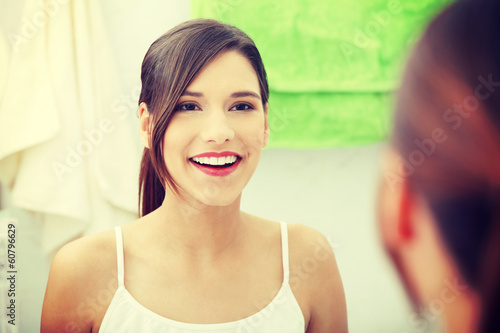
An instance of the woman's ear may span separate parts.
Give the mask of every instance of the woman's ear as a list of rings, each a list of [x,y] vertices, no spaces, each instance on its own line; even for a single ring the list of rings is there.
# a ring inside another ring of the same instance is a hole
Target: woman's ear
[[[144,146],[145,147],[149,149],[150,135],[150,117],[147,105],[146,103],[142,102],[139,106],[139,132],[141,141]]]
[[[264,125],[264,134],[263,147],[266,147],[269,141],[270,136],[270,132],[268,118],[268,103],[266,103],[264,107],[265,124]]]
[[[379,228],[384,244],[388,249],[395,250],[413,239],[414,235],[414,220],[415,199],[414,194],[409,184],[408,178],[401,175],[401,171],[399,155],[391,149],[386,154],[384,160],[384,165],[382,169],[383,175],[380,181],[378,200],[378,212]]]

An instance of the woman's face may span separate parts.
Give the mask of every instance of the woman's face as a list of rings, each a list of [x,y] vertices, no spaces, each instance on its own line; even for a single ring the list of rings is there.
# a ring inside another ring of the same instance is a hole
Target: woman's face
[[[251,177],[257,166],[262,148],[266,145],[269,133],[267,119],[267,112],[262,104],[259,82],[253,67],[247,59],[236,51],[229,51],[220,55],[204,67],[192,81],[181,96],[164,136],[163,146],[165,163],[170,174],[178,186],[182,195],[186,198],[190,197],[206,205],[223,206],[233,203],[239,196]]]

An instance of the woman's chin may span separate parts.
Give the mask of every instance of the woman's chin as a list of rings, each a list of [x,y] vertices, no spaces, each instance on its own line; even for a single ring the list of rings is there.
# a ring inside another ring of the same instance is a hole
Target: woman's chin
[[[213,182],[209,183],[205,183],[203,186],[199,186],[197,191],[191,194],[196,200],[205,205],[210,206],[227,206],[232,204],[240,197],[243,186],[240,184],[232,184],[225,182]]]
[[[201,204],[206,206],[223,207],[232,205],[236,200],[240,197],[239,194],[235,195],[223,194],[221,195],[216,196],[202,195],[198,196],[197,199]]]

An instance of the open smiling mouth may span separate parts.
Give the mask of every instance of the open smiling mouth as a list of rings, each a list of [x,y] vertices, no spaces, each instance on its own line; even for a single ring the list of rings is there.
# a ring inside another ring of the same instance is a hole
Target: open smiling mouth
[[[212,176],[226,176],[235,171],[239,164],[242,159],[239,155],[229,155],[227,156],[216,157],[212,156],[208,157],[193,157],[189,159],[192,164],[200,170],[205,173]]]
[[[215,168],[219,168],[217,169],[229,167],[233,165],[240,159],[242,159],[238,156],[236,156],[232,155],[234,156],[216,157],[194,157],[189,160],[191,160],[195,163],[199,165]]]

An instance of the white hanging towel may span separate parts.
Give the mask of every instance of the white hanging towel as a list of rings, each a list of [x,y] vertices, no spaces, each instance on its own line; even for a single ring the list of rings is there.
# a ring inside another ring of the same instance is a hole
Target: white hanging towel
[[[71,239],[81,235],[112,228],[135,219],[137,215],[137,184],[140,153],[138,145],[137,131],[129,120],[136,115],[125,114],[120,106],[122,95],[112,52],[107,38],[99,1],[68,0],[53,0],[49,1],[27,0],[18,34],[10,38],[12,53],[8,79],[0,106],[0,180],[12,189],[12,201],[14,205],[32,212],[44,226],[42,246],[47,254],[52,252]]]
[[[6,37],[1,26],[0,27],[0,105],[4,94],[4,92],[7,81],[7,76],[10,54],[10,48],[7,41]]]

